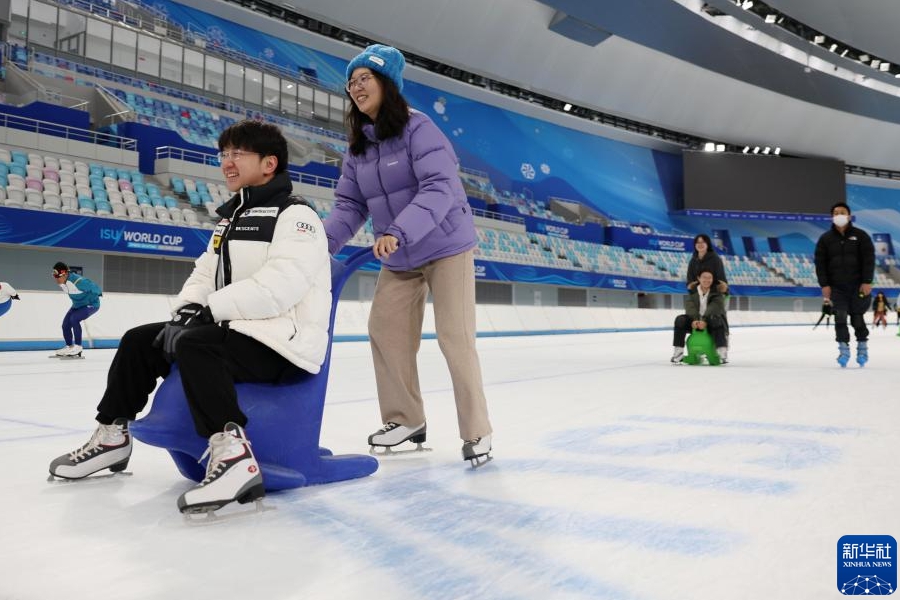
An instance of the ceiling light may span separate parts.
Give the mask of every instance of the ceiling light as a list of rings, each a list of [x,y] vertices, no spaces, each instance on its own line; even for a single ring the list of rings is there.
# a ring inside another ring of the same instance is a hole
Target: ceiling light
[[[775,23],[777,18],[777,14],[767,14],[765,18],[765,22],[768,23]]]
[[[841,54],[841,57],[845,57],[849,51],[849,49],[844,49]]]
[[[715,151],[715,146],[716,146],[714,142],[706,142],[704,146],[704,151],[708,152],[712,152]]]
[[[780,147],[776,147],[774,150],[773,154],[776,155],[780,155],[781,151],[781,149]]]
[[[716,151],[719,152],[724,152],[725,150],[725,145],[723,144],[717,144],[715,147]]]
[[[838,45],[837,43],[834,43],[830,46],[829,51],[833,52],[837,49]]]
[[[869,61],[870,57],[866,54],[863,54],[859,56],[859,61],[861,62],[865,62]]]
[[[745,146],[743,150],[743,153],[746,154],[749,152],[750,148],[749,146]]]
[[[572,109],[572,105],[569,103],[565,103],[565,104],[563,107],[563,111],[568,112]]]
[[[771,149],[772,148],[768,146],[764,148],[765,149],[761,152],[766,155],[767,155],[770,153]]]
[[[815,35],[813,39],[814,43],[819,44],[821,44],[825,42],[825,36],[820,34],[821,35]]]
[[[760,147],[756,146],[753,150],[753,154],[758,154],[760,150]]]
[[[753,7],[754,3],[753,0],[747,0],[743,2],[741,6],[744,10],[748,10]]]
[[[778,18],[777,24],[779,24],[783,23],[783,22],[785,18],[786,17],[782,16]]]
[[[873,59],[869,65],[873,68],[879,68],[881,61],[880,59]]]
[[[881,62],[879,69],[884,72],[885,72],[889,71],[891,64],[888,62],[883,62],[882,64]]]

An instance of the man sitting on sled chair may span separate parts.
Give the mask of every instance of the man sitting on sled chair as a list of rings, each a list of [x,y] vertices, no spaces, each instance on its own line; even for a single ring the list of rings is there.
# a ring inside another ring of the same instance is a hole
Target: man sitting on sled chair
[[[718,360],[722,363],[727,363],[727,331],[725,317],[725,298],[717,289],[713,288],[714,274],[710,269],[702,269],[698,275],[698,284],[684,300],[685,314],[680,315],[675,319],[673,337],[673,354],[670,362],[680,364],[684,357],[685,336],[694,331],[707,331],[714,341]]]
[[[237,401],[235,382],[281,382],[303,372],[318,373],[327,353],[331,295],[330,258],[322,224],[315,211],[293,195],[287,170],[287,141],[276,126],[247,120],[226,129],[219,138],[219,159],[228,190],[236,194],[217,211],[221,218],[206,249],[180,292],[172,321],[138,326],[125,332],[109,371],[106,391],[98,405],[98,428],[86,445],[51,461],[50,476],[76,480],[105,469],[116,472],[126,469],[133,444],[127,425],[143,409],[159,377],[167,377],[175,360],[197,433],[210,441],[205,479],[178,498],[178,507],[184,513],[212,511],[234,500],[244,503],[263,497],[265,490],[261,473],[244,430],[247,420]]]

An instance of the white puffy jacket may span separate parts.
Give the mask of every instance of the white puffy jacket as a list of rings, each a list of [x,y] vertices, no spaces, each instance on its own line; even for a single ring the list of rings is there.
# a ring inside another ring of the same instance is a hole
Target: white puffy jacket
[[[290,198],[291,184],[286,173],[281,173],[265,185],[244,189],[217,211],[222,216],[206,250],[195,262],[195,268],[180,292],[176,309],[190,303],[208,305],[216,322],[227,321],[230,328],[253,338],[271,348],[299,367],[311,373],[318,373],[324,360],[328,345],[331,302],[331,272],[327,241],[321,221],[313,209]]]

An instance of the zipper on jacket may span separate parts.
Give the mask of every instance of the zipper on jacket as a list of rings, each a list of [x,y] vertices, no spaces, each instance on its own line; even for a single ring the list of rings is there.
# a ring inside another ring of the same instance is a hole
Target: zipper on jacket
[[[246,187],[240,189],[240,202],[232,214],[229,225],[224,233],[219,258],[219,262],[217,267],[216,286],[216,290],[221,289],[231,283],[231,270],[229,246],[229,240],[230,232],[235,225],[238,218],[238,214],[245,203],[245,197]]]

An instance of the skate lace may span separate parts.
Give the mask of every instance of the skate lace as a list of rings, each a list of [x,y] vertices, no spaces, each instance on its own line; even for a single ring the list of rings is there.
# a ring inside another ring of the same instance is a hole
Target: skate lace
[[[226,467],[226,459],[223,458],[234,445],[245,444],[250,445],[250,440],[240,439],[228,433],[218,433],[210,438],[210,444],[198,461],[200,464],[208,455],[209,457],[205,478],[201,481],[200,486],[206,485],[215,480]]]
[[[109,434],[118,433],[118,428],[114,425],[100,425],[96,430],[88,442],[80,448],[70,453],[70,460],[76,461],[90,456],[98,451],[103,444],[104,434]]]
[[[398,423],[392,422],[388,422],[382,427],[380,431],[384,433],[388,432],[400,426]]]

